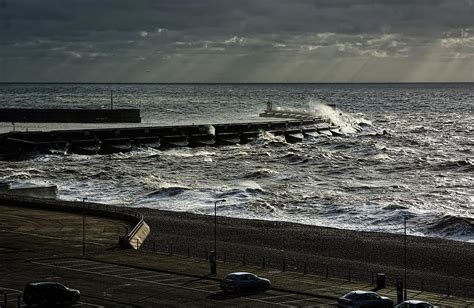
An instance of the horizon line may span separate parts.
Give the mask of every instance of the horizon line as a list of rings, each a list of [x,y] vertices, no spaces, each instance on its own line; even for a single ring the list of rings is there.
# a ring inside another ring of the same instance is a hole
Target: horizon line
[[[439,81],[433,82],[429,81],[417,82],[97,82],[91,81],[93,82],[57,81],[0,81],[0,84],[146,84],[155,85],[164,84],[162,85],[171,84],[181,84],[185,85],[189,84],[218,85],[246,85],[285,84],[317,84],[326,85],[337,84],[347,85],[382,84],[474,84],[474,81],[440,82]]]

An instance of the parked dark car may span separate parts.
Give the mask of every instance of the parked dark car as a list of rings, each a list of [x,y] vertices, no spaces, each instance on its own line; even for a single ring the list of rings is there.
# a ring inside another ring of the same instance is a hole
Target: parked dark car
[[[416,300],[407,300],[395,306],[395,308],[433,308],[437,307],[428,302],[424,301]]]
[[[68,304],[72,305],[77,303],[80,297],[80,293],[79,290],[69,288],[59,283],[53,282],[29,282],[25,287],[23,297],[23,301],[29,306],[43,306],[47,307],[54,306],[60,304]]]
[[[338,307],[342,307],[346,308],[348,307],[352,308],[373,307],[378,307],[382,308],[389,307],[393,307],[393,302],[390,298],[381,296],[374,292],[370,291],[365,291],[357,290],[348,293],[339,299],[337,303]]]
[[[267,279],[259,277],[254,274],[246,272],[236,272],[228,274],[221,282],[220,287],[225,293],[231,292],[235,293],[244,292],[266,291],[271,285],[270,281]]]

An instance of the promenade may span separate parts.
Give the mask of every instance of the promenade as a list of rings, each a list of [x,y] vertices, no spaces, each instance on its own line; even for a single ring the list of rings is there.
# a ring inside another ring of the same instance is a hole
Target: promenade
[[[168,253],[158,253],[117,249],[118,237],[124,235],[132,226],[126,222],[87,215],[85,227],[86,236],[84,256],[82,241],[83,215],[8,206],[0,206],[0,254],[1,260],[0,287],[4,289],[21,290],[26,282],[32,279],[53,280],[63,277],[70,284],[80,280],[86,274],[89,283],[79,282],[83,293],[88,301],[100,306],[149,306],[145,304],[134,304],[123,302],[112,304],[113,296],[109,285],[124,285],[124,277],[106,277],[110,282],[104,283],[94,276],[100,274],[95,270],[81,268],[81,262],[93,262],[95,268],[107,266],[121,266],[128,269],[128,276],[134,284],[138,281],[142,284],[141,291],[152,296],[158,289],[144,278],[151,272],[180,275],[197,280],[200,285],[208,286],[211,295],[186,300],[188,290],[180,284],[166,285],[183,293],[181,298],[173,296],[169,305],[176,306],[195,301],[196,305],[221,305],[223,300],[231,305],[246,306],[252,297],[223,298],[218,288],[219,278],[232,271],[249,271],[272,280],[272,290],[268,291],[267,297],[271,298],[272,292],[280,292],[280,300],[274,301],[258,299],[267,306],[279,305],[284,302],[286,297],[292,296],[292,300],[287,300],[285,306],[307,305],[307,300],[311,299],[321,307],[332,307],[340,296],[354,289],[370,290],[376,287],[371,283],[306,274],[288,269],[284,271],[274,268],[264,268],[260,266],[244,265],[240,262],[218,261],[218,273],[216,277],[209,275],[209,264],[206,259]],[[408,290],[408,298],[426,300],[441,307],[474,307],[474,298],[451,296],[415,290]],[[377,292],[396,300],[396,291],[395,286],[387,282],[387,286]],[[15,301],[8,301],[8,307],[14,307]],[[65,265],[69,262],[77,262],[77,266]],[[73,276],[79,272],[82,276]],[[135,298],[132,293],[129,298]]]

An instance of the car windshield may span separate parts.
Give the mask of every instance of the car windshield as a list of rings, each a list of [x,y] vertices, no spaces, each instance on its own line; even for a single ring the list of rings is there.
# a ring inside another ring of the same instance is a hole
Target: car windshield
[[[376,300],[381,298],[376,294],[372,293],[371,293],[367,293],[365,296],[366,299],[369,300]]]
[[[360,296],[360,294],[353,292],[351,292],[343,296],[343,298],[353,300],[358,299]]]
[[[238,278],[237,275],[229,275],[224,278],[227,280],[236,280]]]
[[[67,289],[66,288],[64,285],[60,284],[57,284],[55,285],[56,289],[63,290]]]

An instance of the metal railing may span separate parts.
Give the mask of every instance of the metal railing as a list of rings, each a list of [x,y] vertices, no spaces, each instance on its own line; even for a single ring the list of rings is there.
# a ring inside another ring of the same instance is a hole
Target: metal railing
[[[403,275],[402,269],[398,270],[389,270],[381,266],[378,268],[375,266],[370,269],[363,269],[354,265],[328,263],[318,263],[309,256],[306,260],[297,258],[285,257],[288,253],[284,251],[276,252],[272,250],[263,248],[258,251],[240,253],[233,246],[226,249],[221,247],[217,255],[218,260],[223,263],[227,263],[238,264],[244,266],[254,266],[264,269],[270,269],[285,272],[293,272],[316,275],[328,279],[340,279],[348,281],[366,282],[375,287],[378,273],[384,273],[387,281],[387,286],[391,286],[395,287],[397,279],[401,279]],[[407,288],[413,290],[417,290],[421,292],[431,292],[441,294],[448,296],[454,295],[471,297],[474,292],[474,284],[466,279],[456,278],[441,281],[431,278],[424,278],[408,270]],[[210,242],[205,245],[200,244],[192,245],[187,245],[182,243],[170,241],[163,243],[151,240],[147,240],[141,247],[141,252],[156,253],[162,253],[187,257],[209,260],[209,256],[214,245]]]

